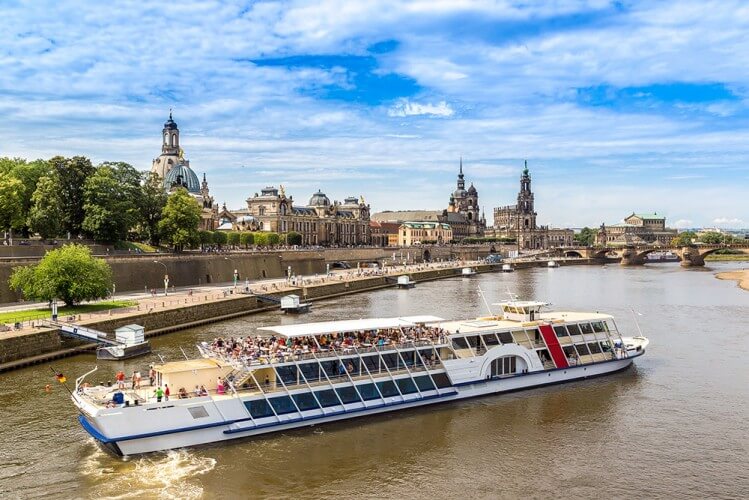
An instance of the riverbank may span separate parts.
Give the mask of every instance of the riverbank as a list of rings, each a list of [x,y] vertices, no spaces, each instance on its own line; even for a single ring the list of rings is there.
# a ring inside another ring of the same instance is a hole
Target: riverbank
[[[111,332],[124,325],[135,323],[145,327],[147,338],[193,327],[277,308],[277,305],[270,305],[257,295],[279,297],[293,293],[310,302],[396,286],[396,276],[406,274],[417,283],[461,276],[461,270],[467,263],[437,263],[400,267],[385,274],[380,272],[352,271],[347,275],[303,279],[301,286],[281,285],[265,286],[254,294],[233,294],[231,288],[198,295],[190,294],[167,298],[158,297],[141,300],[136,307],[109,311],[106,315],[76,318],[75,323],[104,332]],[[55,329],[29,327],[23,330],[0,334],[0,372],[11,370],[38,363],[95,349],[96,345],[61,338]],[[470,263],[477,273],[498,272],[502,271],[502,264]],[[532,260],[512,263],[514,268],[546,267],[546,261]],[[559,259],[559,265],[589,264],[587,259]]]
[[[723,280],[732,280],[737,282],[738,286],[744,290],[749,291],[749,269],[744,269],[746,270],[741,270],[722,272],[716,274],[716,278]]]

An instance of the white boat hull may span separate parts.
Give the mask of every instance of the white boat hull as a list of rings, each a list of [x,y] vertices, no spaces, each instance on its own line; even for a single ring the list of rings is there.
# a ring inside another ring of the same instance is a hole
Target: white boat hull
[[[130,455],[214,443],[342,420],[480,396],[510,392],[605,375],[625,369],[632,364],[637,355],[632,357],[559,369],[527,373],[508,377],[474,381],[422,393],[422,399],[408,399],[420,397],[416,394],[388,398],[384,401],[372,401],[303,412],[301,418],[298,413],[269,418],[274,422],[262,423],[249,420],[241,398],[233,398],[215,401],[208,397],[204,398],[166,401],[157,408],[142,409],[142,411],[158,415],[159,422],[163,422],[163,429],[145,434],[137,434],[138,419],[112,419],[113,428],[108,428],[106,416],[96,417],[97,425],[93,425],[84,417],[79,417],[86,430],[117,455]],[[208,410],[208,418],[199,425],[192,421],[179,421],[175,414],[183,415],[185,406],[203,406]]]

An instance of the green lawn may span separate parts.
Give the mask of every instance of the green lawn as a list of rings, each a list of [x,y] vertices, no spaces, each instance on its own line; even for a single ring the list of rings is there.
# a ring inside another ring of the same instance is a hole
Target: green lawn
[[[123,308],[133,306],[138,303],[134,301],[116,300],[112,301],[99,302],[91,304],[83,304],[70,307],[58,307],[58,316],[61,317],[77,314],[91,313],[110,309]],[[52,316],[49,308],[41,308],[32,310],[4,312],[0,313],[0,324],[4,324],[41,319],[48,319]]]
[[[137,242],[123,241],[119,241],[114,245],[116,250],[130,250],[134,251],[138,249],[145,253],[151,253],[156,252],[156,247],[151,246],[145,243]]]
[[[707,256],[705,258],[706,261],[749,261],[749,254],[711,254]]]

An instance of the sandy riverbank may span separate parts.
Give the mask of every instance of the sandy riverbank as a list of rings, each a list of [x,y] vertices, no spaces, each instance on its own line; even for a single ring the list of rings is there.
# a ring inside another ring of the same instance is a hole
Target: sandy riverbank
[[[730,271],[717,273],[716,276],[718,279],[727,280],[732,280],[737,281],[738,285],[743,289],[749,291],[749,270],[738,270],[734,271]]]

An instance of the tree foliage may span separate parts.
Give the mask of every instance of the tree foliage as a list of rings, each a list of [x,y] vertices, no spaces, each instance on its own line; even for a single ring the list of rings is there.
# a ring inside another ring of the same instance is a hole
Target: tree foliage
[[[221,231],[214,231],[212,234],[212,242],[217,245],[221,246],[227,243],[227,235],[225,232]]]
[[[244,246],[246,248],[251,245],[254,244],[254,233],[250,232],[242,232],[240,235],[240,244]]]
[[[682,231],[677,236],[672,239],[671,244],[674,246],[689,246],[693,244],[693,241],[696,237],[696,233],[692,231]]]
[[[227,244],[228,244],[235,247],[239,245],[240,243],[240,234],[241,233],[234,231],[227,233]]]
[[[22,208],[23,185],[21,181],[11,176],[3,176],[0,180],[0,230],[5,231],[21,226],[24,220]]]
[[[143,237],[148,239],[149,243],[156,245],[160,242],[159,225],[164,208],[167,202],[167,195],[165,191],[160,176],[154,172],[150,172],[146,174],[141,187],[141,191],[139,201],[139,220],[141,228],[141,233]]]
[[[102,163],[86,181],[84,188],[84,211],[85,215],[82,225],[82,229],[97,241],[112,242],[125,239],[130,229],[134,227],[139,220],[139,211],[141,191],[140,181],[141,177],[140,173],[127,163],[119,162],[115,163]]]
[[[267,233],[268,242],[267,244],[272,246],[277,245],[280,243],[280,236],[278,233],[272,232],[268,232],[270,233]]]
[[[286,237],[288,245],[301,245],[302,243],[302,236],[301,234],[297,232],[292,231],[287,233]]]
[[[29,213],[28,219],[28,223],[32,231],[39,234],[43,239],[53,238],[59,236],[63,230],[63,220],[65,216],[62,205],[62,201],[58,189],[58,185],[53,178],[48,175],[39,179],[32,197],[32,206]]]
[[[89,248],[75,243],[48,252],[37,265],[18,267],[14,268],[9,281],[10,288],[21,290],[25,298],[32,300],[45,300],[60,299],[69,306],[82,301],[103,298],[109,295],[112,282],[112,273],[110,267],[104,260],[93,257]]]
[[[198,228],[200,221],[201,209],[185,188],[179,188],[169,196],[162,213],[162,218],[158,225],[160,233],[163,239],[171,244],[175,251],[180,251],[188,246],[199,243],[199,235]]]
[[[66,158],[58,156],[48,160],[53,172],[52,179],[56,182],[61,202],[61,207],[64,215],[63,224],[63,230],[68,231],[74,236],[79,236],[85,216],[84,206],[84,187],[87,179],[93,175],[95,170],[89,159],[81,156]]]
[[[20,192],[20,196],[18,209],[20,216],[16,221],[13,228],[21,231],[24,237],[29,237],[28,218],[33,205],[33,196],[40,178],[49,174],[50,170],[49,165],[45,160],[37,160],[30,162],[21,158],[0,158],[0,178],[14,178],[21,182],[23,186]]]
[[[593,246],[595,242],[597,232],[593,229],[586,226],[581,229],[581,231],[573,236],[573,240],[580,246]]]
[[[269,240],[268,235],[270,233],[260,232],[256,232],[258,233],[254,233],[254,244],[258,246],[263,246],[268,245]]]

